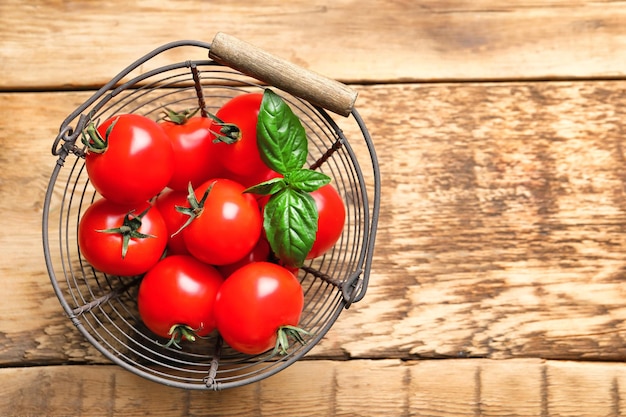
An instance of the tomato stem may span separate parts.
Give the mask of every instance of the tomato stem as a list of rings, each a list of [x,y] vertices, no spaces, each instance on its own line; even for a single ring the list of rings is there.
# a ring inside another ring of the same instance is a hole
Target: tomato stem
[[[220,127],[219,133],[212,131],[210,132],[215,136],[214,143],[222,142],[228,144],[235,143],[241,139],[241,130],[236,124],[225,122],[215,115],[209,112],[205,112],[207,117],[213,120],[216,125]],[[164,115],[163,119],[179,125],[183,125],[201,109],[199,108],[193,110],[189,109],[177,112],[166,107],[164,109]]]
[[[165,115],[163,118],[165,120],[174,123],[178,125],[182,125],[186,124],[189,120],[191,118],[200,110],[199,108],[193,109],[188,109],[178,112],[165,107],[164,111]]]
[[[86,146],[89,152],[96,153],[103,153],[107,150],[108,146],[108,139],[113,128],[119,119],[120,118],[116,118],[110,125],[107,129],[105,133],[105,137],[103,138],[98,131],[94,123],[90,122],[83,132],[81,134],[81,139],[82,143]]]
[[[133,209],[125,215],[123,223],[120,227],[100,230],[96,230],[101,233],[118,234],[122,234],[122,252],[121,254],[123,260],[127,253],[131,237],[140,239],[145,238],[154,238],[154,235],[145,234],[138,231],[142,224],[142,219],[152,206],[148,206],[143,212],[136,216],[133,215],[134,211]]]
[[[212,132],[215,136],[214,143],[222,142],[228,144],[233,144],[241,139],[241,130],[236,124],[230,123],[225,122],[215,115],[207,112],[207,116],[213,120],[220,127],[220,133]]]
[[[215,183],[216,182],[212,182],[209,186],[203,195],[199,202],[198,201],[191,183],[188,184],[188,193],[187,200],[189,203],[190,207],[180,206],[175,206],[176,211],[185,215],[189,216],[185,223],[174,233],[170,236],[173,237],[178,234],[191,223],[196,218],[200,216],[203,211],[205,203]]]
[[[295,326],[288,325],[284,325],[279,328],[277,332],[277,337],[276,344],[274,349],[274,353],[278,353],[284,355],[288,353],[289,343],[289,337],[291,337],[299,343],[303,345],[306,343],[302,335],[310,335],[310,333],[303,329]]]
[[[169,341],[165,345],[165,347],[173,346],[179,349],[183,349],[182,348],[179,343],[183,340],[187,340],[191,342],[195,342],[197,337],[196,332],[203,328],[193,329],[187,325],[181,324],[174,324],[170,329],[167,334],[171,336]]]

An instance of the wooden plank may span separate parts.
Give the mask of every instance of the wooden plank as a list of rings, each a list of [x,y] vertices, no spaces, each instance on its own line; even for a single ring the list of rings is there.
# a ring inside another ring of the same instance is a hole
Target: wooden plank
[[[382,217],[371,288],[364,303],[345,315],[324,343],[349,355],[387,357],[392,350],[399,356],[471,356],[506,357],[519,355],[558,358],[624,359],[624,306],[622,300],[624,250],[624,196],[623,111],[618,104],[624,93],[621,83],[562,83],[512,84],[405,86],[394,89],[377,85],[362,95],[360,104],[377,143],[384,179]],[[403,114],[407,117],[385,122],[385,117]],[[401,110],[394,103],[408,103]]]
[[[207,416],[239,415],[254,416],[379,416],[383,415],[406,416],[541,416],[616,417],[626,415],[621,402],[625,393],[626,365],[619,363],[546,362],[535,359],[494,360],[467,359],[463,360],[414,361],[384,360],[312,361],[298,362],[277,375],[253,384],[218,392],[186,391],[153,383],[115,366],[53,366],[0,369],[0,414],[7,417],[32,415],[61,416],[73,415],[174,416],[202,415]]]
[[[358,105],[377,145],[383,178],[383,197],[379,235],[369,290],[364,300],[344,312],[328,334],[309,356],[319,358],[370,358],[463,357],[474,356],[494,358],[529,357],[568,359],[623,360],[626,356],[624,338],[626,311],[623,301],[626,235],[622,138],[626,82],[541,83],[398,85],[361,87]],[[0,120],[3,173],[0,188],[0,249],[0,276],[9,295],[0,306],[0,359],[2,365],[104,361],[62,314],[46,274],[41,249],[40,223],[45,186],[56,159],[48,153],[60,121],[89,93],[0,93],[0,105],[12,118]],[[364,148],[354,142],[355,152],[364,156]],[[354,128],[345,128],[347,137],[355,137]]]
[[[44,262],[41,235],[41,223],[44,195],[56,159],[51,154],[52,142],[58,131],[61,121],[86,98],[86,94],[0,94],[0,107],[11,111],[12,117],[0,122],[0,135],[1,159],[3,168],[0,183],[0,210],[3,214],[0,224],[0,246],[2,253],[0,260],[0,274],[3,278],[3,289],[12,296],[0,305],[0,309],[3,319],[0,325],[0,355],[3,363],[43,363],[49,361],[70,361],[77,358],[82,361],[86,355],[102,361],[101,355],[82,338],[76,338],[76,329],[63,314],[57,298],[53,292]]]
[[[519,79],[622,77],[626,74],[626,9],[623,1],[461,1],[407,0],[390,2],[342,0],[327,4],[316,4],[303,0],[292,1],[287,5],[280,1],[253,3],[241,0],[224,3],[193,1],[164,3],[156,0],[136,2],[109,1],[103,4],[81,1],[61,2],[8,0],[0,3],[0,38],[4,40],[0,53],[0,89],[49,89],[91,86],[103,84],[136,59],[160,45],[179,39],[196,39],[210,42],[217,31],[229,33],[292,62],[330,77],[350,82]],[[172,61],[205,58],[204,52],[174,51],[154,61],[156,67]]]

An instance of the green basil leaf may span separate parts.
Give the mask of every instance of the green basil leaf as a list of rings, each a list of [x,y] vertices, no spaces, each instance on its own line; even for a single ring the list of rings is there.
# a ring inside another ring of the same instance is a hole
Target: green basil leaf
[[[288,186],[284,178],[280,177],[276,177],[248,188],[243,192],[252,193],[260,195],[270,195],[275,194]]]
[[[284,100],[270,89],[265,89],[259,112],[257,124],[257,142],[262,160],[268,167],[281,174],[301,168],[307,160],[308,146],[306,133],[299,119]]]
[[[312,247],[316,236],[318,224],[318,214],[315,202],[310,194],[290,188],[286,188],[269,198],[264,211],[264,227],[268,240],[273,251],[280,260],[289,266],[301,266]]]
[[[289,185],[291,187],[298,190],[306,192],[311,192],[316,190],[327,184],[331,181],[330,177],[320,172],[307,169],[300,169],[298,170],[292,171],[285,174],[285,180]]]

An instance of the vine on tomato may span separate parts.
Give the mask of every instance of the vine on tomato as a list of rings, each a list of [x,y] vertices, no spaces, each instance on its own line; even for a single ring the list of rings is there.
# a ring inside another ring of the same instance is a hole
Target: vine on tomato
[[[221,169],[217,146],[214,142],[214,134],[211,130],[214,120],[208,117],[193,116],[193,113],[185,112],[177,113],[167,109],[167,117],[161,124],[172,143],[174,155],[174,168],[172,177],[167,186],[172,189],[186,191],[189,183],[197,187],[209,179],[219,177]]]
[[[136,114],[121,114],[108,119],[97,127],[91,123],[83,133],[83,142],[87,148],[85,156],[85,165],[90,180],[97,191],[104,197],[111,201],[122,204],[135,204],[149,200],[160,192],[171,179],[174,169],[174,154],[170,140],[161,126],[147,117]]]
[[[215,315],[218,331],[229,346],[240,352],[248,354],[259,354],[274,348],[281,353],[286,353],[289,335],[302,342],[301,333],[307,333],[297,327],[305,303],[301,285],[294,275],[282,266],[267,262],[253,262],[238,269],[225,280],[218,292],[215,303]]]
[[[146,202],[134,206],[116,204],[107,199],[101,198],[90,205],[81,217],[78,228],[78,241],[81,254],[95,269],[107,274],[122,276],[132,276],[144,273],[158,262],[164,251],[167,241],[167,229],[164,221],[159,211]]]
[[[141,281],[137,298],[139,314],[147,328],[158,336],[171,339],[169,344],[179,347],[178,343],[182,340],[194,341],[196,337],[203,337],[209,335],[216,327],[214,308],[217,293],[223,281],[221,274],[212,266],[205,264],[190,256],[184,255],[173,255],[165,258],[148,271]]]
[[[195,189],[190,189],[188,200],[188,207],[180,207],[180,211],[190,216],[188,222],[183,226],[181,231],[187,250],[198,259],[211,265],[225,265],[238,261],[249,253],[257,243],[261,235],[262,227],[262,220],[258,203],[253,195],[244,193],[245,189],[242,185],[234,181],[222,178],[208,181]]]

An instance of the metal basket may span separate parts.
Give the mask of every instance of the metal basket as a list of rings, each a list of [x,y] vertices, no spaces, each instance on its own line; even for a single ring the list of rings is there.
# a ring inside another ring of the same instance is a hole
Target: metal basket
[[[43,245],[46,264],[54,290],[66,314],[86,339],[111,361],[136,374],[156,382],[187,389],[219,390],[255,382],[277,373],[305,355],[323,338],[343,310],[364,297],[367,289],[378,217],[380,194],[379,170],[372,141],[362,119],[352,105],[356,96],[339,107],[327,100],[342,84],[321,79],[327,92],[312,98],[305,82],[319,82],[317,76],[243,43],[221,48],[235,53],[244,64],[229,65],[228,59],[213,54],[216,42],[231,39],[219,33],[212,42],[180,41],[164,45],[131,64],[67,117],[53,143],[52,153],[57,158],[45,197],[43,220]],[[269,85],[290,105],[305,127],[309,141],[309,166],[328,174],[346,203],[346,223],[341,237],[334,248],[321,257],[307,262],[297,273],[305,294],[305,305],[299,326],[308,332],[304,344],[293,343],[285,355],[267,353],[254,356],[241,354],[229,348],[218,335],[185,344],[183,350],[166,346],[144,326],[137,313],[136,294],[141,277],[124,277],[110,276],[94,270],[81,256],[77,241],[77,230],[80,217],[97,195],[89,181],[84,166],[84,148],[78,137],[89,122],[103,120],[117,113],[140,113],[156,119],[166,106],[172,108],[200,107],[202,111],[214,112],[229,99],[240,93],[263,89]],[[209,51],[209,59],[185,61],[145,71],[155,57],[173,48]],[[342,114],[354,137],[349,141],[332,116],[323,107]],[[258,55],[245,57],[246,52],[260,53],[263,63],[259,69],[245,67],[246,60],[258,60]],[[293,81],[302,84],[300,89],[293,86]]]

